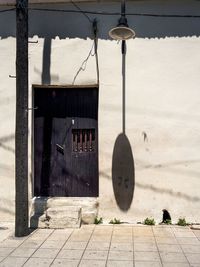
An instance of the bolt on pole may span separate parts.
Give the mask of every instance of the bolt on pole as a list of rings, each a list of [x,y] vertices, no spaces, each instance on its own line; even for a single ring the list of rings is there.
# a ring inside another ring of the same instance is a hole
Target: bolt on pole
[[[29,231],[29,220],[28,197],[28,111],[28,44],[28,0],[16,0],[16,120],[15,143],[15,210],[15,236],[19,237],[23,236],[28,235]]]

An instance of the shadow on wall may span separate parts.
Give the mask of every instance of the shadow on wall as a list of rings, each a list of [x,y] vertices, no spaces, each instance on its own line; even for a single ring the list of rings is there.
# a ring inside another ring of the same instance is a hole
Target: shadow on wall
[[[84,14],[78,13],[52,12],[31,10],[29,12],[29,37],[36,35],[42,38],[54,38],[57,36],[60,38],[83,38],[85,39],[92,36],[92,32],[91,21],[95,18],[97,18],[99,30],[98,33],[100,39],[110,39],[108,35],[109,30],[117,24],[120,15],[102,15],[88,14],[89,20]],[[127,16],[128,20],[129,26],[135,29],[137,37],[144,38],[155,38],[193,36],[193,35],[200,36],[200,18],[184,17],[162,17],[140,16],[131,15]],[[165,15],[200,15],[200,1],[192,0],[176,0],[172,1],[127,1],[127,13],[143,14],[142,13]],[[15,11],[10,11],[12,12],[1,13],[0,20],[0,35],[2,38],[6,38],[10,36],[15,36]],[[103,12],[120,12],[120,2],[104,3],[78,3],[79,7],[83,10]],[[69,4],[34,6],[31,7],[54,9],[77,10],[73,4],[67,3]]]
[[[118,206],[122,211],[126,211],[130,208],[132,201],[134,193],[135,183],[135,176],[134,161],[131,146],[127,137],[124,133],[120,133],[122,134],[119,134],[115,142],[113,153],[112,162],[112,177],[113,189],[115,197],[116,202]]]
[[[32,209],[33,213],[30,217],[30,228],[34,229],[39,227],[39,220],[42,215],[43,215],[43,220],[45,220],[45,215],[44,215],[47,208],[47,205],[48,197],[46,197],[41,198],[35,198],[35,200],[34,200]]]

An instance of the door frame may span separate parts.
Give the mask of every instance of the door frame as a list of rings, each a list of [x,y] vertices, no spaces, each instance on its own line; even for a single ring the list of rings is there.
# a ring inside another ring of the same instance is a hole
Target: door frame
[[[76,88],[80,89],[91,88],[98,90],[98,97],[97,116],[97,120],[98,122],[99,114],[99,86],[98,84],[94,84],[72,85],[48,85],[32,84],[32,105],[31,112],[32,110],[31,123],[31,194],[32,198],[35,197],[34,194],[34,157],[35,159],[34,150],[34,124],[35,108],[34,101],[35,93],[34,95],[35,89],[36,88],[40,88],[46,90],[54,88],[57,89],[61,88],[62,89],[68,88],[71,89]],[[99,182],[99,123],[97,123],[97,132],[98,140],[97,151],[98,159],[97,163],[98,173],[98,184]],[[97,198],[99,195],[99,184],[98,187],[98,194]]]

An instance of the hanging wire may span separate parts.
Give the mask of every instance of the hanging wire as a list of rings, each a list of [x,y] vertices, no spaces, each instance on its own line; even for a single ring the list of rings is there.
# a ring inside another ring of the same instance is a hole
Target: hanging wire
[[[99,66],[98,51],[98,30],[97,19],[94,19],[93,22],[93,27],[94,43],[94,51],[96,62],[97,78],[97,84],[99,84]]]
[[[14,8],[9,8],[11,9],[0,10],[0,14],[1,13],[17,10]]]
[[[97,11],[79,10],[54,9],[44,8],[29,8],[29,10],[36,11],[41,11],[54,12],[73,13],[81,13],[85,15],[87,14],[100,15],[115,16],[119,16],[122,14],[119,12],[107,12]],[[200,18],[200,15],[189,15],[171,14],[162,14],[144,13],[132,13],[128,12],[127,14],[126,12],[126,16],[138,16],[157,17],[161,17],[178,18]],[[92,22],[90,18],[88,17],[86,18],[90,19],[90,22]]]
[[[78,10],[87,18],[90,23],[94,23],[93,22],[87,14],[83,11],[82,10],[77,4],[72,1],[74,0],[71,0],[71,2],[77,9]]]
[[[74,85],[74,84],[76,80],[76,79],[81,71],[85,71],[86,69],[87,64],[90,57],[90,56],[94,56],[96,54],[94,53],[93,52],[95,46],[95,42],[93,42],[92,46],[87,56],[83,62],[82,63],[75,76],[73,80],[72,85]]]
[[[93,34],[93,38],[94,38],[92,46],[86,58],[82,63],[80,67],[76,73],[76,75],[74,77],[72,84],[74,85],[76,80],[78,76],[81,71],[85,71],[86,69],[89,58],[95,56],[96,63],[97,79],[97,84],[99,84],[99,68],[98,51],[98,38],[97,34],[98,34],[97,20],[95,18],[92,22]]]
[[[43,11],[52,12],[71,13],[80,13],[84,14],[91,23],[94,22],[86,15],[89,14],[96,15],[115,16],[119,16],[122,14],[119,12],[109,12],[97,11],[93,11],[83,10],[78,7],[72,0],[71,3],[75,5],[78,10],[74,10],[58,9],[40,8],[33,8],[29,7],[28,10],[35,11]],[[168,14],[163,14],[145,13],[132,13],[128,12],[127,14],[126,12],[126,16],[139,16],[154,17],[173,18],[200,18],[200,15],[192,15]],[[2,13],[16,10],[16,8],[9,8],[11,9],[0,10],[0,13]]]

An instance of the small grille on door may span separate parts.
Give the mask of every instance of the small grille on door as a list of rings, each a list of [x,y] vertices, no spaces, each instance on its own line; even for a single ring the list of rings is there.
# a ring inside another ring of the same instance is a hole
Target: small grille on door
[[[79,153],[81,153],[86,152],[86,153],[95,151],[95,129],[73,129],[72,132],[72,152]]]

